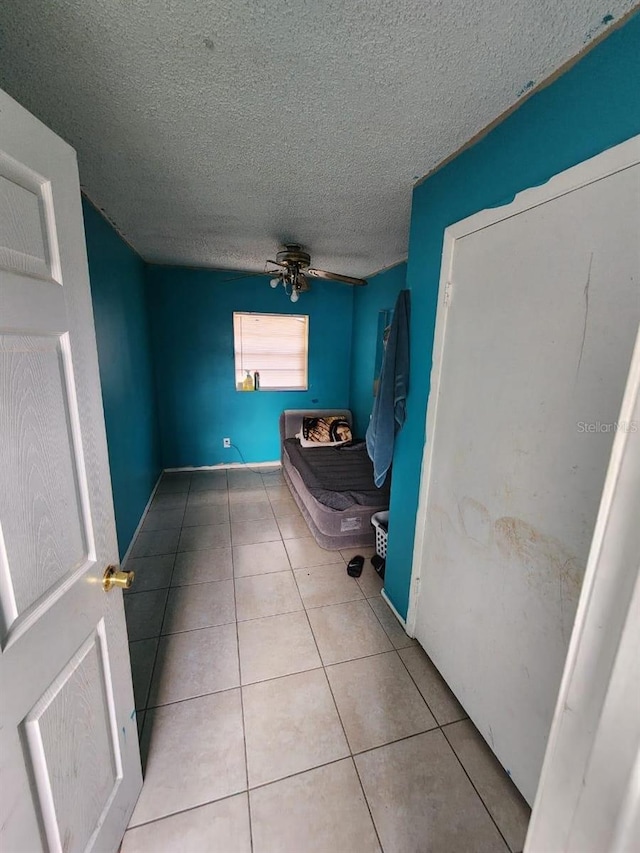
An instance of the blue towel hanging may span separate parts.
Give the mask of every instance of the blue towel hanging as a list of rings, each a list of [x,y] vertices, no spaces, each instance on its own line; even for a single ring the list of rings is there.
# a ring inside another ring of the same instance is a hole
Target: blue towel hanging
[[[398,294],[390,331],[383,358],[378,390],[366,436],[366,446],[374,468],[374,481],[377,487],[382,486],[392,462],[395,436],[405,422],[405,408],[409,379],[409,290],[403,290]]]

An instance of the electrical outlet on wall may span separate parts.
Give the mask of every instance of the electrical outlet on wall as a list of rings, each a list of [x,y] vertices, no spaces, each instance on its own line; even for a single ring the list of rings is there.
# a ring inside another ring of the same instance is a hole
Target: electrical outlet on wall
[[[223,447],[226,448],[230,448],[231,446],[231,439],[227,437],[223,438]]]

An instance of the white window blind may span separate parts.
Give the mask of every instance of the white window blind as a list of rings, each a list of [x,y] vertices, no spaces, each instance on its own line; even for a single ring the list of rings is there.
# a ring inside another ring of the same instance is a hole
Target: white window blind
[[[247,371],[260,374],[260,388],[274,390],[308,390],[308,316],[233,312],[234,330],[235,372],[236,388],[244,379]]]

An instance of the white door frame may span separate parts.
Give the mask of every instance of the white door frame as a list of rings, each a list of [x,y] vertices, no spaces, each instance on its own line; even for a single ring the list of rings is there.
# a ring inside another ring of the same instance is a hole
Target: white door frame
[[[640,333],[639,329],[595,529],[528,834],[525,852],[564,851],[574,853],[630,853],[640,841],[640,529],[638,511],[640,504]]]

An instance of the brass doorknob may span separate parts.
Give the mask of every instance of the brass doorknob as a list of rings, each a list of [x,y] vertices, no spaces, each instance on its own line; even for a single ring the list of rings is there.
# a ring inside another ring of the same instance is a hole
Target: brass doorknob
[[[135,575],[134,571],[119,571],[115,565],[111,565],[107,567],[103,576],[103,587],[105,591],[109,591],[114,587],[120,587],[128,590],[132,585]]]

